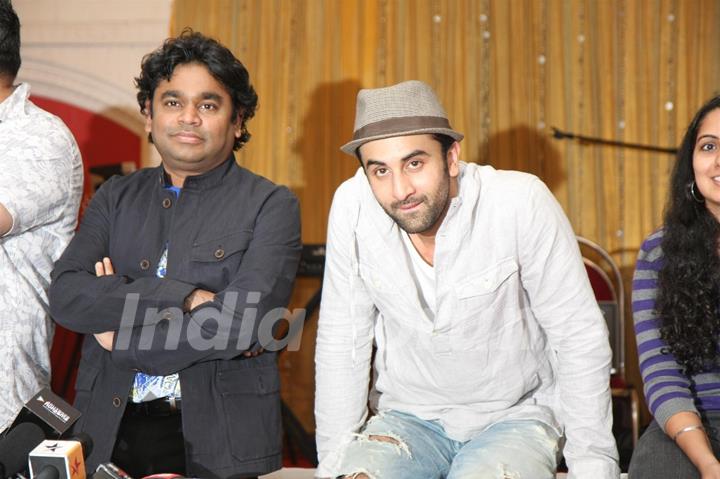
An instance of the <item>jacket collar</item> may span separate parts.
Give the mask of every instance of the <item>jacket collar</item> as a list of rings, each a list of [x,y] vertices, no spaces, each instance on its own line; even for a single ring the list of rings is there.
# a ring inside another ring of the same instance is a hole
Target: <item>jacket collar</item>
[[[222,163],[211,170],[199,175],[190,176],[186,178],[183,186],[183,190],[203,190],[210,189],[221,184],[224,178],[234,170],[239,168],[235,160],[234,154],[231,152],[228,158]],[[162,165],[158,169],[158,182],[161,187],[170,186],[170,181],[169,176]]]

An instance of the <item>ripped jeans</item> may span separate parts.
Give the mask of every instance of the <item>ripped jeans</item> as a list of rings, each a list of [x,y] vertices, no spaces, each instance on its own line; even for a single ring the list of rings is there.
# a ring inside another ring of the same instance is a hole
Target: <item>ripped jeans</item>
[[[426,421],[411,415],[395,411],[388,411],[372,418],[354,440],[345,449],[340,470],[343,476],[351,478],[363,473],[371,479],[549,479],[555,477],[559,437],[552,428],[538,421],[530,420],[516,420],[497,423],[468,441],[461,442],[450,439],[436,421]]]

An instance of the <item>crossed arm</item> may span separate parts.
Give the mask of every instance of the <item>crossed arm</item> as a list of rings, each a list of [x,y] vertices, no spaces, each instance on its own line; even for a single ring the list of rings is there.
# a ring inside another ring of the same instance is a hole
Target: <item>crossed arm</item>
[[[216,295],[212,292],[198,288],[192,291],[185,299],[183,310],[187,312],[205,303],[214,301]],[[97,277],[116,274],[110,258],[106,257],[95,263],[95,272]],[[95,338],[103,349],[112,352],[115,335],[115,331],[105,331],[107,332],[93,334]],[[242,354],[246,357],[254,357],[263,352],[262,348],[256,351],[247,351]]]
[[[200,362],[234,358],[248,351],[257,351],[260,347],[260,319],[288,303],[300,255],[300,217],[297,199],[286,188],[276,188],[266,192],[257,202],[253,233],[244,252],[241,265],[218,291],[211,291],[206,295],[197,289],[204,287],[187,278],[147,276],[132,277],[118,272],[97,277],[94,264],[106,257],[113,258],[109,247],[119,195],[124,194],[124,184],[111,179],[100,188],[86,210],[79,230],[55,266],[48,295],[51,314],[59,324],[82,334],[99,334],[122,329],[123,334],[115,334],[111,355],[118,368],[139,370],[152,375],[168,375]],[[153,322],[152,347],[148,347],[144,324],[134,324],[138,310],[142,315],[154,310]],[[226,342],[216,347],[198,347],[198,342],[208,337],[227,338]],[[206,320],[209,316],[220,314],[224,322]],[[170,342],[174,345],[171,354],[164,346]],[[133,321],[121,322],[125,314]]]
[[[195,289],[186,297],[183,309],[187,312],[191,310],[195,307],[207,302],[213,301],[215,297],[214,293],[206,290],[199,289]],[[95,263],[95,272],[97,277],[116,274],[110,258],[106,257]],[[106,332],[94,334],[94,336],[100,345],[107,351],[112,351],[112,347],[115,335],[115,331],[106,331]],[[245,353],[247,357],[250,354]]]

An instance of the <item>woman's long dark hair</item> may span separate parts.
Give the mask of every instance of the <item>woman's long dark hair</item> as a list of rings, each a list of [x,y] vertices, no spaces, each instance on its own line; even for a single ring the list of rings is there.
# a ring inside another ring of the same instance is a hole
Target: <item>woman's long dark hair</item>
[[[697,113],[688,127],[679,150],[672,174],[669,197],[664,218],[664,232],[662,240],[663,266],[659,273],[656,310],[662,322],[660,331],[670,350],[687,375],[720,366],[718,344],[720,333],[720,258],[718,252],[720,233],[720,225],[704,204],[697,201],[690,194],[689,186],[694,182],[693,154],[699,129],[707,114],[720,107],[720,95],[707,102]],[[700,193],[695,185],[696,197]]]

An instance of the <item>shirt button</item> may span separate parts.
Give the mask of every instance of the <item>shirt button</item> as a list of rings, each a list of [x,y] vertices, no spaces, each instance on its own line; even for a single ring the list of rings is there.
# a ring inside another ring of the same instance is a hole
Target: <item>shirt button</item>
[[[223,249],[221,247],[214,252],[214,256],[218,259],[220,259],[224,257],[225,253]]]
[[[146,270],[150,267],[150,263],[149,260],[145,259],[143,259],[142,261],[141,259],[140,266],[141,270]]]
[[[168,311],[164,311],[162,315],[162,319],[167,320],[172,320],[173,318],[172,312]]]
[[[165,198],[162,202],[162,207],[166,209],[170,208],[172,204],[172,202],[169,198]]]
[[[115,408],[119,408],[121,406],[122,402],[122,401],[119,397],[115,397],[112,399],[112,403]]]

